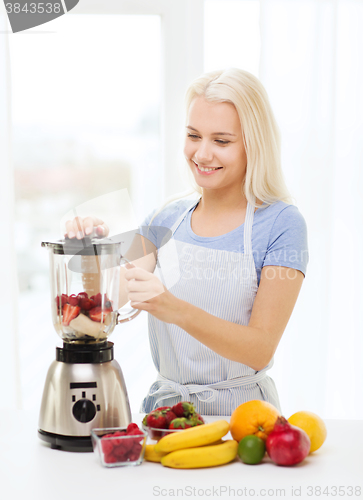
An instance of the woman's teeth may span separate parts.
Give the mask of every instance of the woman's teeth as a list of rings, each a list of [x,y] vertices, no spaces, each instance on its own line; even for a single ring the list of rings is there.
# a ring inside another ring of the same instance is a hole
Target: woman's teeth
[[[216,169],[222,168],[220,167],[207,167],[205,168],[200,166],[194,162],[199,170],[207,172],[206,171],[218,170]]]
[[[198,166],[198,168],[202,171],[210,171],[218,169],[216,168],[205,168]]]

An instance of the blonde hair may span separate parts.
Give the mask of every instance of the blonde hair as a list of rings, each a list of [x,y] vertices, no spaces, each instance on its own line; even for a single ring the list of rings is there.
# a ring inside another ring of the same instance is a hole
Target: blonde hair
[[[295,204],[286,186],[281,166],[280,133],[272,111],[267,93],[260,81],[249,72],[235,68],[210,72],[203,75],[193,81],[186,92],[186,117],[193,100],[198,97],[203,97],[210,102],[225,102],[233,104],[240,119],[247,159],[246,175],[241,189],[248,202],[256,208],[254,198],[260,200],[266,205],[270,205],[278,201],[283,201],[289,204]],[[170,202],[194,192],[202,195],[202,189],[196,183],[188,165],[187,168],[187,175],[193,191],[172,196],[166,202],[157,212],[152,219]]]

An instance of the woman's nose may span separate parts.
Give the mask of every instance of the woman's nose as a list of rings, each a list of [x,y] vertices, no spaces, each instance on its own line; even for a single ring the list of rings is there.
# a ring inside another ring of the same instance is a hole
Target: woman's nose
[[[201,141],[199,144],[194,156],[198,163],[207,163],[212,161],[213,157],[213,153],[209,143],[206,141]]]

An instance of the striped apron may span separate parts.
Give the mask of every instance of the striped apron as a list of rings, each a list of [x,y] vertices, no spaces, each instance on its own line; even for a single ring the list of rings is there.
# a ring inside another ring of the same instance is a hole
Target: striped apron
[[[194,338],[178,326],[161,321],[150,314],[148,316],[150,345],[153,361],[158,373],[157,379],[151,386],[141,405],[140,412],[148,413],[159,406],[173,405],[180,401],[192,401],[198,412],[204,415],[230,415],[236,407],[247,401],[255,399],[268,401],[280,410],[279,400],[274,381],[265,373],[273,366],[273,359],[262,371],[256,371],[248,366],[221,356]],[[257,276],[252,250],[252,229],[254,214],[254,207],[248,203],[244,225],[244,253],[230,252],[226,250],[217,250],[176,240],[174,234],[187,215],[199,202],[199,198],[193,202],[171,228],[173,237],[158,250],[158,264],[154,272],[173,295],[213,315],[235,324],[248,325],[255,297],[258,289]]]

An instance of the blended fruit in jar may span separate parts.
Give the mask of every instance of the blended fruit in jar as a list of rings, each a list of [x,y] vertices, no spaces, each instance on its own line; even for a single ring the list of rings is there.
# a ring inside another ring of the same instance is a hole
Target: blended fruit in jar
[[[61,319],[61,325],[55,325],[57,331],[62,337],[65,333],[68,338],[83,338],[84,336],[96,339],[107,336],[108,327],[112,324],[113,314],[112,301],[109,300],[106,294],[102,295],[99,293],[89,298],[87,292],[82,292],[77,295],[73,294],[69,296],[63,293],[61,297],[56,297],[56,301]]]

